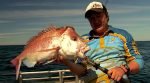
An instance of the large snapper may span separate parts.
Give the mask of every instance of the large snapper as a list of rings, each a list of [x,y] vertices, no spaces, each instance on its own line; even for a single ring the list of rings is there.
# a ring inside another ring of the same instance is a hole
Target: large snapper
[[[62,56],[67,57],[69,59],[73,59],[77,57],[84,58],[84,53],[89,50],[89,48],[86,44],[75,31],[73,27],[69,26],[65,26],[63,27],[57,28],[53,26],[52,26],[45,30],[44,30],[38,34],[39,35],[33,37],[32,39],[28,41],[24,49],[15,59],[11,60],[11,62],[15,67],[16,65],[16,79],[18,79],[19,71],[20,71],[20,67],[22,62],[28,67],[34,67],[34,65],[38,63],[42,63],[44,61],[53,61],[58,58],[57,57],[61,55]]]

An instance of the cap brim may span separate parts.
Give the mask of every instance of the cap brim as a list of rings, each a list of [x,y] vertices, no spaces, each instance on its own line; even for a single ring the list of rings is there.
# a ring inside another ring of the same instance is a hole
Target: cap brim
[[[93,8],[85,12],[85,18],[87,18],[91,13],[91,12],[95,11],[93,12],[103,12],[103,9],[99,8]]]

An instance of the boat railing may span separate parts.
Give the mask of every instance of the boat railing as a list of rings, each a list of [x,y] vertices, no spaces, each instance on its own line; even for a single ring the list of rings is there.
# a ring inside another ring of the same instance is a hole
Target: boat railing
[[[81,83],[81,81],[77,78],[79,77],[71,73],[71,71],[67,69],[64,70],[60,70],[48,71],[43,71],[29,72],[21,72],[21,70],[19,76],[18,81],[19,83],[23,83],[23,81],[31,81],[44,80],[53,81],[51,80],[56,81],[52,83],[70,83],[70,82],[68,82],[68,81],[71,81],[71,82],[72,83]],[[48,76],[53,74],[59,74],[54,76]],[[69,75],[67,74],[66,76],[66,73],[69,73]],[[43,74],[47,74],[48,75],[43,75]],[[66,82],[66,79],[67,81],[67,82]]]

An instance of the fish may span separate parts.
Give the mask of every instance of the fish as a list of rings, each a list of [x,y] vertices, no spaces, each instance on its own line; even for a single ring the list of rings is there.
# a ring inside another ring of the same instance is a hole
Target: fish
[[[69,26],[65,26],[59,27],[51,26],[44,30],[43,30],[37,34],[38,35],[32,37],[26,44],[22,52],[17,56],[13,59],[12,58],[11,63],[15,66],[16,70],[16,80],[18,79],[20,68],[22,63],[26,66],[30,68],[30,67],[34,67],[37,64],[47,62],[52,62],[56,60],[59,56],[63,56],[68,59],[72,60],[79,57],[80,58],[84,58],[86,57],[85,54],[89,49],[89,47],[86,43],[77,33],[74,28],[75,27]]]

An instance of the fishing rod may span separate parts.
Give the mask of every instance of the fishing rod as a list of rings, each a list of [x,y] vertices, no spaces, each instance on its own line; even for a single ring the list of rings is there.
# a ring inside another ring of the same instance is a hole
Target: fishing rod
[[[96,69],[98,69],[105,73],[105,75],[106,73],[111,80],[111,75],[109,74],[108,73],[109,70],[108,69],[101,66],[100,65],[99,63],[96,63],[88,58],[86,58],[85,62],[82,62],[88,64],[92,66]],[[130,83],[129,79],[128,79],[127,75],[123,75],[123,76],[120,81],[115,81],[115,83]],[[127,79],[122,79],[125,78]]]

